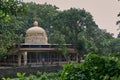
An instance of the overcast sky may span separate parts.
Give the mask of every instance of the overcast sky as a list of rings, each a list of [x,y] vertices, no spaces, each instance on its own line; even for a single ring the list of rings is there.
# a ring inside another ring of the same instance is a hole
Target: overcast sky
[[[78,8],[83,9],[83,8],[87,11],[91,13],[94,19],[94,20],[99,27],[99,28],[103,29],[107,29],[107,32],[114,33],[116,37],[119,31],[117,31],[118,26],[116,25],[116,21],[120,19],[120,18],[117,17],[117,15],[120,11],[120,2],[117,1],[119,0],[22,0],[26,2],[30,2],[32,1],[37,3],[44,4],[46,1],[49,4],[56,5],[58,7],[62,10],[68,9],[72,7],[73,8]]]

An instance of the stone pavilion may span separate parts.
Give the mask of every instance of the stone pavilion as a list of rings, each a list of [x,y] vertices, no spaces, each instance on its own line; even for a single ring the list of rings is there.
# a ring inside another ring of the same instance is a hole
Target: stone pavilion
[[[25,37],[25,41],[23,44],[22,42],[19,48],[18,46],[18,50],[20,50],[15,54],[11,54],[13,53],[6,55],[6,59],[0,61],[0,65],[15,66],[35,66],[33,67],[37,66],[50,65],[48,66],[56,65],[60,64],[59,65],[65,64],[69,61],[76,61],[76,57],[77,58],[75,50],[74,50],[72,45],[70,44],[62,44],[60,45],[65,45],[67,48],[67,54],[63,55],[62,51],[60,50],[62,49],[57,49],[55,48],[59,45],[57,44],[52,44],[48,43],[48,40],[46,32],[43,28],[38,26],[38,22],[36,20],[33,25],[34,25],[34,26],[30,28],[26,31]]]

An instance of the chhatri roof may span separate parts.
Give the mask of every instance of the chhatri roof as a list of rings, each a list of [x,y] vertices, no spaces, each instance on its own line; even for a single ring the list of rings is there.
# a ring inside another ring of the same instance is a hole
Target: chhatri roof
[[[26,31],[25,42],[25,43],[34,44],[47,44],[48,43],[47,40],[47,36],[45,30],[41,27],[38,26],[38,22],[36,20],[34,23],[34,26],[30,28]]]
[[[36,20],[34,23],[34,26],[30,28],[26,31],[26,35],[28,33],[38,33],[36,32],[41,33],[45,33],[45,30],[41,27],[38,26],[38,22]]]

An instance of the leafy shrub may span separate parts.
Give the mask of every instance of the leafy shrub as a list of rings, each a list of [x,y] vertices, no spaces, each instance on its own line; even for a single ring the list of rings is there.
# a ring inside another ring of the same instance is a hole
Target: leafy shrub
[[[60,74],[61,73],[47,73],[43,72],[45,73],[38,72],[36,76],[38,78],[40,79],[38,80],[59,80]]]
[[[19,79],[20,80],[27,80],[26,76],[25,78],[25,73],[17,73],[17,75]]]
[[[110,57],[104,56],[93,54],[88,54],[86,57],[84,62],[77,64],[72,63],[65,65],[63,71],[61,75],[60,80],[114,80],[115,77],[115,80],[119,80],[120,78],[120,62],[117,57]]]
[[[17,77],[19,77],[14,79],[10,78],[2,78],[2,80],[28,80],[26,76],[25,78],[25,73],[17,73]]]
[[[12,78],[14,79],[10,78],[2,78],[2,80],[59,80],[60,74],[58,73],[47,73],[43,72],[45,73],[39,72],[35,75],[31,75],[27,77],[26,78],[25,73],[17,73],[17,77],[19,78]]]

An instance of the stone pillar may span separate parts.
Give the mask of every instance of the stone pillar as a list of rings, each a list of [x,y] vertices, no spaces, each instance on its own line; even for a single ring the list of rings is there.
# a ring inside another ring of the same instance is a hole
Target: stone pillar
[[[18,54],[18,66],[21,66],[21,61],[22,55],[20,54]]]
[[[24,66],[28,65],[27,64],[27,51],[25,51],[23,55],[24,59]]]
[[[79,53],[77,51],[76,56],[76,61],[78,64],[79,60]]]

